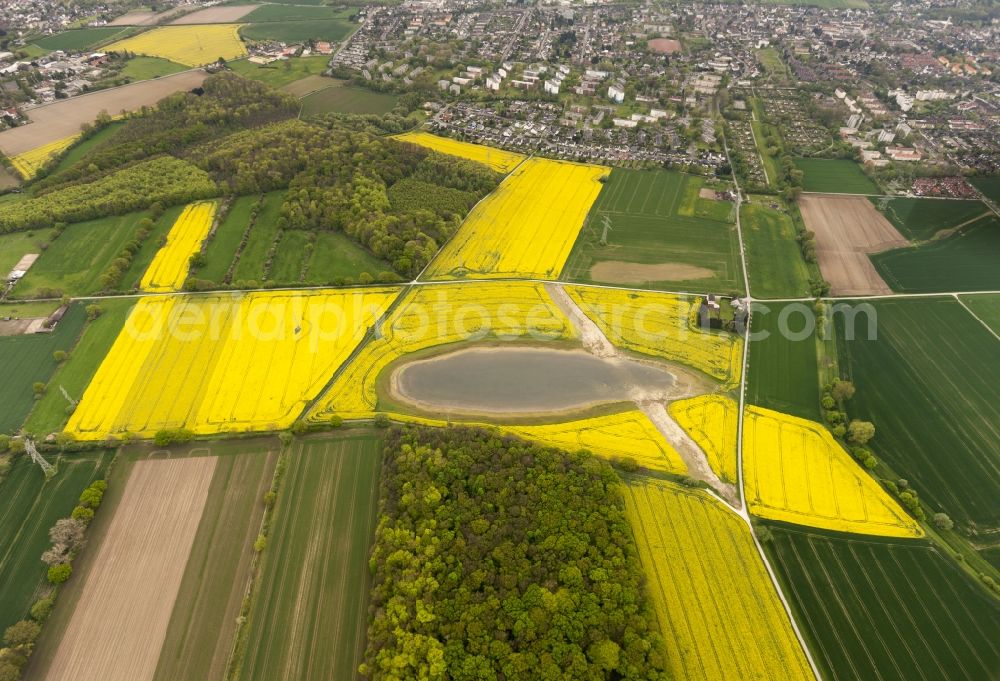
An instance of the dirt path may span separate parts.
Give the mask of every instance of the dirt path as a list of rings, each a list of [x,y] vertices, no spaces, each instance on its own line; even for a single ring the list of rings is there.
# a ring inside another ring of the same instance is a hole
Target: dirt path
[[[130,474],[124,492],[90,570],[85,575],[81,595],[45,678],[51,681],[70,679],[102,679],[106,681],[152,681],[175,601],[203,511],[216,463],[213,457],[137,461]]]
[[[561,284],[555,283],[544,283],[545,290],[560,309],[570,320],[580,335],[585,349],[590,353],[601,358],[611,358],[619,355],[618,351],[594,322],[587,317],[576,303],[566,292]]]
[[[703,451],[683,429],[667,412],[665,402],[642,402],[637,404],[664,437],[682,458],[687,466],[689,476],[704,481],[734,508],[739,508],[740,502],[736,487],[732,484],[723,482],[711,468]]]

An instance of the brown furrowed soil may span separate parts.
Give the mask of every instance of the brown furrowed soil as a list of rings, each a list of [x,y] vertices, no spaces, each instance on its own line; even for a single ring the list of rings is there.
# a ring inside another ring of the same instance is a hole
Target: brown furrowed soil
[[[148,681],[152,679],[194,538],[200,522],[216,463],[215,457],[139,461],[132,468],[122,497],[83,584],[79,600],[45,677],[51,681],[70,679],[101,679],[105,681]]]
[[[231,5],[207,8],[183,16],[170,22],[170,24],[177,25],[228,23],[237,22],[260,5]]]
[[[83,95],[25,110],[32,123],[3,131],[0,135],[0,149],[6,156],[14,156],[47,144],[79,133],[82,124],[93,122],[102,110],[114,116],[124,111],[133,111],[145,105],[152,105],[168,95],[200,86],[208,74],[201,70],[193,70]]]
[[[798,203],[806,227],[815,233],[818,263],[824,277],[831,285],[831,295],[875,295],[892,293],[875,268],[868,255],[889,249],[904,246],[909,243],[889,221],[876,208],[865,196],[850,196],[810,194],[801,196]]]

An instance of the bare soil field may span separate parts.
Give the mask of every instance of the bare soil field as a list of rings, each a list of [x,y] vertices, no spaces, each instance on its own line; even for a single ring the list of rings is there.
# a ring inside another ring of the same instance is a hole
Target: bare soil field
[[[682,48],[679,41],[675,39],[657,38],[652,40],[648,41],[648,46],[650,50],[656,53],[665,54],[680,52]]]
[[[166,10],[162,12],[155,12],[147,10],[137,10],[131,11],[117,18],[108,24],[110,26],[150,26],[155,25],[160,22],[169,17],[185,11],[186,6],[181,6]]]
[[[173,25],[228,23],[236,22],[260,5],[231,5],[229,6],[219,6],[203,9],[183,16],[169,23]]]
[[[601,261],[591,266],[590,275],[594,280],[614,284],[640,284],[650,281],[702,279],[715,275],[712,270],[698,266],[680,263],[666,263],[652,264],[617,261]]]
[[[83,584],[79,599],[45,677],[52,681],[67,679],[103,679],[107,681],[149,681],[153,678],[173,608],[206,501],[216,462],[213,457],[139,461],[132,468],[122,497]]]
[[[872,295],[893,293],[870,261],[869,254],[903,246],[909,243],[889,221],[864,196],[841,196],[811,194],[801,196],[798,203],[806,227],[815,233],[818,263],[824,277],[831,285],[831,295]]]
[[[31,123],[4,131],[0,135],[0,151],[10,157],[38,147],[79,133],[82,124],[92,122],[102,110],[114,115],[124,111],[136,110],[145,105],[152,105],[168,95],[200,86],[208,74],[202,70],[191,70],[172,75],[62,100],[27,110]]]

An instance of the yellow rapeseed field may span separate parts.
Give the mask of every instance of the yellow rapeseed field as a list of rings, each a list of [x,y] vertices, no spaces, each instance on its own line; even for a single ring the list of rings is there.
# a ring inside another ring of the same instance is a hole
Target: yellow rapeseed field
[[[737,335],[721,331],[705,332],[695,326],[700,299],[655,292],[640,292],[585,286],[566,286],[565,289],[589,318],[595,322],[613,344],[628,350],[659,357],[693,367],[730,386],[739,384],[742,362],[742,339]]]
[[[103,49],[108,52],[126,52],[163,58],[192,67],[204,65],[214,62],[220,57],[227,60],[241,57],[247,54],[245,46],[238,34],[240,24],[214,24],[210,25],[183,25],[159,27],[113,43]]]
[[[766,679],[799,680],[813,679],[813,673],[744,522],[705,493],[688,490],[663,481],[649,479],[629,483],[625,499],[627,514],[635,535],[650,594],[667,647],[667,655],[674,679],[729,681],[736,679]]]
[[[51,142],[10,158],[11,163],[24,180],[30,180],[52,159],[58,156],[79,138],[81,134],[77,134]]]
[[[720,478],[731,483],[736,483],[738,479],[737,462],[737,449],[739,404],[731,398],[723,395],[711,394],[674,402],[669,405],[668,412],[700,447],[705,453],[709,464]]]
[[[153,296],[140,299],[71,417],[65,430],[80,439],[95,440],[126,432],[149,438],[162,429],[185,428],[199,434],[288,428],[328,382],[399,292],[394,288],[367,288],[294,292],[269,292],[199,296]]]
[[[851,457],[821,424],[751,405],[745,412],[743,453],[745,492],[750,512],[760,517],[837,531],[897,537],[920,537],[923,533],[919,526]]]
[[[591,206],[596,199],[602,186],[600,179],[609,173],[608,167],[532,158],[519,165],[492,194],[479,203],[470,213],[457,232],[430,264],[426,276],[434,280],[461,278],[503,278],[518,277],[555,280],[561,272]]]
[[[309,420],[324,421],[336,414],[344,418],[364,418],[372,415],[376,407],[376,379],[385,367],[399,357],[425,348],[463,341],[496,338],[575,338],[575,328],[546,294],[543,285],[527,282],[481,282],[483,283],[422,286],[412,289],[381,325],[379,336],[366,344],[311,411]]]
[[[214,201],[200,201],[187,206],[172,226],[168,234],[166,244],[159,249],[141,280],[140,287],[145,292],[171,292],[181,290],[188,275],[190,257],[200,250],[202,243],[208,235],[215,215],[216,205]]]
[[[446,154],[478,162],[487,166],[500,173],[507,174],[526,158],[524,155],[473,143],[464,142],[419,131],[413,131],[394,136],[396,140],[416,144]]]

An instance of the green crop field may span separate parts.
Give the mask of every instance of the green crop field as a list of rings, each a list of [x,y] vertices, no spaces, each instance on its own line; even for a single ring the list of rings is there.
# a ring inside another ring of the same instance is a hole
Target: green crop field
[[[753,203],[742,205],[741,224],[745,246],[751,291],[756,298],[773,298],[806,296],[809,292],[809,269],[801,254],[793,221],[786,211],[772,209],[763,202],[771,197],[756,197]]]
[[[985,290],[1000,290],[1000,218],[992,215],[975,222],[945,238],[913,247],[896,249],[872,255],[871,259],[882,278],[895,291],[909,293],[924,293]]]
[[[103,313],[96,320],[88,322],[79,341],[69,354],[69,358],[59,366],[49,380],[49,389],[43,397],[36,402],[24,424],[24,429],[39,438],[62,429],[69,417],[66,409],[70,406],[61,390],[65,390],[75,402],[81,399],[94,374],[107,354],[124,325],[128,315],[135,303],[131,298],[109,299],[99,301]]]
[[[189,67],[158,57],[137,56],[129,60],[122,69],[121,75],[128,77],[134,81],[154,79],[189,69]]]
[[[872,202],[897,228],[910,241],[922,241],[930,239],[940,230],[951,229],[987,213],[988,209],[981,201],[920,198],[881,198],[869,197]]]
[[[342,84],[329,87],[302,98],[302,117],[332,112],[366,114],[384,114],[390,111],[396,106],[397,97],[391,94],[374,92],[363,88],[346,86]]]
[[[246,281],[262,282],[263,278],[263,268],[269,251],[278,233],[277,221],[283,200],[284,191],[275,191],[267,194],[257,220],[250,234],[250,238],[240,257],[234,270],[233,282]]]
[[[747,401],[751,404],[815,420],[821,419],[819,400],[820,396],[819,371],[815,330],[807,332],[816,321],[811,306],[805,303],[791,303],[769,304],[754,304],[751,325],[752,335],[749,350],[747,382]]]
[[[41,229],[24,232],[17,232],[0,235],[0,279],[4,279],[22,257],[27,254],[42,254],[44,245],[46,249],[52,237],[53,231],[48,229]]]
[[[988,198],[995,202],[1000,203],[1000,175],[995,176],[989,176],[970,178],[973,185]]]
[[[332,283],[339,279],[350,278],[357,281],[359,275],[366,272],[374,277],[380,273],[393,271],[389,265],[339,232],[318,231],[307,273],[307,283],[315,285]]]
[[[240,29],[240,36],[246,40],[258,41],[273,40],[288,43],[300,43],[311,39],[337,42],[344,39],[356,29],[356,25],[342,19],[320,19],[302,21],[272,20],[262,23],[248,24]]]
[[[265,83],[274,87],[281,87],[311,75],[320,75],[327,67],[330,57],[319,55],[314,56],[295,58],[264,65],[252,63],[246,60],[238,60],[229,62],[227,67],[245,77]]]
[[[1000,466],[1000,402],[997,398],[997,387],[1000,383],[1000,341],[953,298],[884,300],[872,303],[877,314],[877,340],[846,340],[843,319],[837,314],[840,368],[854,383],[858,391],[849,406],[852,417],[873,421],[877,430],[871,447],[900,475],[906,478],[933,510],[948,513],[960,529],[974,522],[983,530],[1000,526],[1000,477],[996,473]]]
[[[771,526],[774,538],[765,544],[818,664],[828,679],[940,679],[977,681],[996,677],[1000,664],[1000,648],[995,635],[1000,628],[1000,604],[929,543],[821,533],[791,526]]]
[[[143,212],[137,212],[119,216],[113,216],[69,225],[62,234],[51,243],[13,292],[17,298],[35,298],[42,289],[56,290],[65,295],[79,296],[92,294],[101,290],[100,278],[112,261],[120,255],[126,244],[134,238],[140,220],[149,214]]]
[[[381,459],[381,439],[373,435],[347,434],[341,437],[303,440],[294,449],[278,500],[269,541],[249,622],[250,632],[241,678],[298,681],[353,678],[363,656],[367,626],[367,606],[372,578],[367,564],[376,524],[378,479]]]
[[[225,218],[219,225],[204,251],[205,265],[193,273],[194,278],[211,281],[217,283],[223,282],[238,249],[250,219],[251,208],[259,199],[259,195],[248,195],[235,198],[230,205]]]
[[[738,250],[738,239],[733,219],[733,204],[698,198],[704,179],[664,170],[632,170],[615,168],[591,209],[562,273],[562,279],[570,281],[698,291],[731,292],[743,289]],[[606,223],[609,227],[606,246],[600,244]]]
[[[66,169],[86,156],[93,148],[111,137],[124,125],[124,121],[117,121],[109,124],[87,139],[71,147],[62,157],[59,162],[52,171],[53,175]]]
[[[794,163],[803,173],[803,190],[809,192],[845,193],[850,194],[877,194],[881,193],[873,181],[864,174],[860,166],[852,160],[840,159],[829,159],[797,158]]]
[[[50,546],[48,530],[59,519],[69,516],[84,488],[94,480],[101,477],[112,457],[111,453],[101,452],[75,453],[58,461],[57,472],[53,478],[46,482],[42,470],[26,457],[20,457],[13,465],[7,477],[0,485],[0,497],[4,502],[0,507],[0,630],[4,630],[26,614],[44,583],[46,567],[40,560],[41,556]],[[53,455],[48,456],[50,463],[55,463]]]
[[[72,29],[36,40],[34,44],[48,51],[59,50],[70,52],[80,52],[102,43],[107,43],[114,39],[120,39],[133,30],[131,27],[98,27],[96,28],[88,28]]]
[[[262,498],[271,485],[279,444],[273,440],[212,442],[208,452],[202,444],[191,451],[191,455],[202,456],[209,452],[218,459],[206,502],[167,630],[153,681],[172,681],[176,679],[223,679],[232,650],[236,618],[239,614],[248,581],[254,541],[258,535],[264,508]]]
[[[983,295],[966,295],[960,296],[961,302],[966,305],[969,309],[995,332],[1000,335],[1000,295],[996,294],[987,294]]]
[[[0,433],[14,432],[21,426],[35,402],[33,388],[34,382],[48,383],[57,366],[52,354],[58,350],[69,352],[77,340],[84,325],[86,314],[83,305],[76,303],[71,305],[68,311],[52,332],[26,335],[0,336],[0,376],[4,377],[0,385]]]

